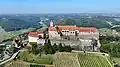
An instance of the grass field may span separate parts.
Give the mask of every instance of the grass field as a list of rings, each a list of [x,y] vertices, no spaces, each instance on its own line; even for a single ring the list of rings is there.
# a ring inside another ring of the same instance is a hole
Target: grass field
[[[9,37],[11,37],[12,38],[24,33],[27,32],[35,30],[35,28],[27,28],[29,29],[24,29],[16,31],[12,31],[8,32]]]
[[[48,65],[40,64],[30,63],[22,61],[12,61],[8,63],[4,66],[7,67],[55,67],[52,65]]]
[[[25,61],[31,63],[44,64],[52,64],[53,60],[53,59],[52,55],[40,55],[42,56],[32,54],[32,53],[27,52],[29,51],[23,51],[25,52],[21,52],[18,56],[18,60],[20,60]]]

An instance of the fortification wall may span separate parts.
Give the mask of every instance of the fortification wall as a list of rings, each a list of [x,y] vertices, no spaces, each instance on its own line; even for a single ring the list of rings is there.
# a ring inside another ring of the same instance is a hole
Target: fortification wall
[[[54,45],[55,42],[58,46],[61,42],[63,45],[69,45],[76,49],[80,50],[84,50],[91,51],[93,50],[93,45],[92,45],[90,40],[84,40],[86,41],[78,40],[60,40],[52,39],[50,40],[52,45]],[[95,51],[98,51],[96,50],[100,47],[94,47]]]

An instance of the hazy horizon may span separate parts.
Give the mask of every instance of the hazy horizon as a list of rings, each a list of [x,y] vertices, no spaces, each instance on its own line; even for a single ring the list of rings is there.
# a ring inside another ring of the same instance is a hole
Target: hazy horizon
[[[1,0],[0,5],[0,14],[27,14],[25,13],[30,14],[39,14],[42,13],[40,14],[44,13],[42,14],[51,13],[120,13],[120,0]]]

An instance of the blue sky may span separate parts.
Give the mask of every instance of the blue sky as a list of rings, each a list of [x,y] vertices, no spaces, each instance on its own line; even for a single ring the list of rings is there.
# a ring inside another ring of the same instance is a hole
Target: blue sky
[[[0,13],[3,13],[1,14],[6,13],[112,13],[117,12],[115,13],[120,13],[120,0],[0,0]]]

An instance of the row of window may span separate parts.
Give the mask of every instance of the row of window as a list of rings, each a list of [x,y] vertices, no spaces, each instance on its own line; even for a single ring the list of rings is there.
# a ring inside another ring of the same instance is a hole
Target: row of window
[[[70,31],[63,31],[61,32],[65,32],[65,33]],[[70,32],[74,34],[76,32]]]
[[[68,31],[61,31],[64,32],[70,32]],[[93,32],[86,32],[89,33],[95,33]],[[72,32],[70,33],[74,33],[76,32]],[[80,32],[83,33],[85,32]]]
[[[64,33],[70,33],[67,31],[61,31]],[[85,32],[81,32],[79,33],[85,34]],[[95,33],[93,32],[86,32],[89,33]],[[74,34],[75,32],[69,32]],[[56,32],[55,34],[57,34]]]

